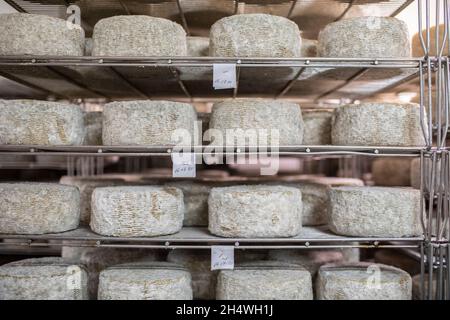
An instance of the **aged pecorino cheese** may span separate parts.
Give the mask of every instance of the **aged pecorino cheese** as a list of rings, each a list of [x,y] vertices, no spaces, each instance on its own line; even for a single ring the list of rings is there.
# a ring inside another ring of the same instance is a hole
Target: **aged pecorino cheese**
[[[199,37],[189,36],[191,37],[187,37],[187,55],[193,57],[197,57],[208,56],[209,54],[209,38],[207,37]]]
[[[191,141],[193,141],[193,135],[196,118],[196,112],[191,104],[167,101],[153,101],[145,100],[141,101],[114,102],[105,105],[103,113],[103,132],[102,136],[104,145],[168,145],[177,143],[176,139],[180,139],[178,134],[174,134],[174,130],[181,129],[184,136],[191,136]]]
[[[381,264],[359,263],[357,264],[331,264],[322,266],[319,270],[316,286],[316,295],[319,300],[411,300],[412,282],[410,275],[406,272],[397,268]]]
[[[0,233],[17,234],[39,234],[63,232],[77,228],[79,223],[80,215],[80,195],[78,190],[74,187],[51,183],[0,183]]]
[[[170,187],[146,186],[118,186],[112,187],[96,188],[92,195],[92,213],[90,225],[93,231],[101,235],[122,237],[155,236],[177,233],[182,227],[184,209],[183,196],[181,189]]]
[[[363,103],[357,104],[343,105],[336,109],[332,125],[332,144],[337,145],[383,146],[424,146],[425,142],[420,123],[420,110],[419,105],[410,103],[405,104],[395,103]]]
[[[70,104],[46,101],[28,100],[0,100],[0,144],[25,144],[48,145],[78,145],[82,144],[85,132],[82,111],[79,106]]]
[[[184,266],[188,269],[192,277],[193,299],[210,300],[216,299],[215,298],[217,272],[211,270],[211,257],[210,253],[203,250],[172,250],[167,257],[167,261]]]
[[[261,261],[242,264],[233,270],[223,270],[219,272],[217,283],[216,298],[220,300],[313,300],[313,294],[311,273],[299,265],[282,263],[278,261]]]
[[[101,20],[95,25],[93,33],[93,43],[92,56],[185,56],[187,52],[186,37],[186,33],[180,25],[169,20],[160,18],[141,15],[130,15],[128,16],[117,16],[106,18]]]
[[[253,99],[233,99],[214,104],[212,111],[210,122],[210,129],[214,129],[213,134],[220,133],[219,141],[215,139],[211,143],[215,145],[280,145],[301,145],[303,140],[303,131],[304,125],[300,108],[298,104],[273,100]]]
[[[356,17],[358,18],[345,19],[328,24],[319,34],[318,41],[318,55],[322,57],[340,57],[344,58],[348,57],[361,58],[383,58],[410,57],[411,51],[411,45],[407,26],[403,21],[390,17]]]
[[[91,216],[91,204],[92,194],[95,188],[100,187],[104,187],[117,185],[125,183],[120,179],[115,179],[89,177],[69,176],[64,176],[60,179],[60,183],[64,185],[68,185],[77,187],[80,192],[80,224],[85,225],[89,225],[90,220]]]
[[[333,113],[329,111],[314,110],[314,111],[303,112],[302,116],[304,123],[304,128],[303,145],[331,145],[331,125],[332,121]]]
[[[210,34],[210,55],[221,57],[279,57],[286,58],[299,57],[301,50],[301,38],[298,26],[292,21],[283,17],[264,14],[242,14],[227,17],[220,19],[211,27]]]
[[[98,300],[192,300],[191,275],[184,267],[166,262],[142,262],[140,263],[133,263],[114,266],[106,269],[100,273],[98,296]]]
[[[29,14],[21,13],[13,13],[9,14],[0,14],[0,44],[0,55],[40,55],[63,56],[82,56],[84,52],[84,32],[81,27],[65,20],[44,15]]]
[[[84,115],[85,135],[83,145],[102,145],[102,121],[103,119],[102,112],[85,112]]]
[[[209,216],[209,228],[210,232],[216,235],[226,237],[241,237],[248,238],[255,237],[259,238],[268,237],[289,237],[298,235],[301,231],[302,209],[301,192],[296,188],[280,186],[254,185],[247,186],[238,186],[218,188],[214,188],[211,190],[208,202]]]
[[[147,261],[156,261],[161,258],[155,251],[146,249],[139,249],[129,248],[125,249],[119,248],[92,248],[70,247],[62,247],[62,258],[68,261],[80,264],[86,267],[88,274],[88,290],[90,299],[96,299],[98,289],[99,273],[106,268],[114,265],[138,261],[144,259]]]
[[[306,39],[302,39],[301,48],[301,54],[300,52],[301,57],[316,57],[317,55],[317,51],[318,41],[316,40]]]
[[[415,236],[421,234],[420,221],[420,191],[410,188],[378,187],[337,187],[329,189],[329,225],[331,230],[338,234],[350,236],[380,237],[396,237]]]
[[[410,186],[411,184],[410,171],[411,173],[411,159],[405,158],[382,158],[378,159],[375,159],[372,164],[372,177],[376,185],[383,186]]]
[[[0,266],[0,300],[84,300],[88,299],[88,292],[87,288],[88,276],[83,266],[68,262],[61,258],[51,257],[53,258],[42,258],[21,260]]]

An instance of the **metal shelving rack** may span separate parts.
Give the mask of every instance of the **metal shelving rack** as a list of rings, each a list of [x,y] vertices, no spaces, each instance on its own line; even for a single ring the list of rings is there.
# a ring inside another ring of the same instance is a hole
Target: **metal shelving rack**
[[[204,228],[184,228],[179,234],[152,238],[115,238],[99,236],[84,228],[60,234],[32,236],[28,235],[0,235],[0,239],[9,239],[21,247],[46,247],[50,239],[55,246],[134,247],[174,249],[179,248],[206,249],[215,244],[233,244],[237,249],[284,248],[296,249],[350,247],[373,248],[402,248],[417,249],[421,258],[422,299],[450,299],[450,270],[446,263],[450,257],[450,152],[446,143],[448,126],[450,95],[450,52],[444,52],[446,43],[450,43],[449,0],[436,0],[436,25],[440,24],[440,12],[444,13],[445,34],[436,44],[437,56],[431,56],[430,11],[430,0],[417,0],[419,28],[428,30],[420,40],[425,53],[424,58],[398,59],[336,59],[314,58],[282,59],[155,57],[22,57],[0,57],[0,75],[48,95],[71,100],[92,98],[108,100],[117,99],[155,99],[166,98],[185,101],[213,100],[226,98],[259,96],[321,102],[326,100],[347,98],[353,100],[376,96],[380,92],[389,91],[404,83],[417,83],[420,94],[421,123],[426,142],[425,148],[370,147],[364,146],[308,146],[280,147],[277,154],[302,157],[309,156],[340,156],[344,155],[420,157],[422,174],[421,183],[423,236],[411,238],[354,238],[334,235],[325,228],[306,228],[298,237],[273,239],[228,239],[212,236]],[[379,15],[394,16],[415,1],[397,0],[358,5],[356,1],[288,1],[271,5],[256,4],[244,5],[239,1],[223,0],[219,1],[203,0],[192,2],[180,0],[155,3],[113,0],[104,0],[103,6],[91,11],[84,26],[88,33],[92,30],[92,21],[106,13],[101,10],[109,7],[111,15],[139,12],[180,21],[189,35],[192,30],[202,31],[193,3],[211,10],[217,9],[222,16],[245,12],[270,12],[286,16],[300,24],[308,35],[314,35],[324,24],[347,17],[371,14],[376,5],[380,9]],[[171,146],[148,147],[108,146],[51,147],[47,146],[0,146],[0,155],[56,155],[98,157],[114,155],[143,157],[170,156]],[[85,5],[90,2],[47,0],[32,1],[6,0],[20,12],[42,13],[57,16],[65,13],[66,7],[74,3]],[[213,63],[236,63],[238,70],[238,87],[233,90],[215,91],[211,89]],[[309,16],[317,20],[318,7],[324,14],[315,26],[301,25]],[[223,154],[245,154],[253,151],[245,148],[236,148]],[[191,151],[203,155],[208,153],[203,146],[196,146]],[[434,37],[440,39],[438,27]],[[99,84],[97,76],[104,80]],[[434,116],[425,117],[425,112]]]

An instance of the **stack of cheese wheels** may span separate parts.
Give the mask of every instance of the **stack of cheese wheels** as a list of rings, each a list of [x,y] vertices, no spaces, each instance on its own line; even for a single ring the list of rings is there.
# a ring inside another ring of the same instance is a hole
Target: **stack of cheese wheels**
[[[406,272],[400,269],[386,265],[362,263],[356,264],[336,264],[324,265],[319,269],[316,287],[316,295],[319,300],[411,300],[412,282],[410,275]]]
[[[300,108],[298,104],[273,100],[267,100],[259,99],[255,100],[247,99],[233,99],[214,104],[212,111],[210,122],[210,133],[209,137],[213,145],[239,146],[272,145],[301,145],[303,140],[303,121]]]
[[[92,56],[185,56],[187,52],[186,34],[182,27],[178,24],[166,19],[140,15],[136,16],[131,15],[129,16],[116,16],[100,20],[94,27],[93,36],[93,43]]]
[[[211,258],[210,253],[202,250],[173,250],[168,254],[167,259],[169,262],[185,266],[190,272],[192,280],[193,299],[210,300],[216,299],[215,298],[217,272],[211,270]]]
[[[165,101],[128,101],[124,102],[114,102],[105,105],[103,113],[103,143],[106,145],[166,145],[178,143],[178,139],[189,139],[182,145],[188,145],[192,144],[196,117],[196,112],[192,105],[184,103]]]
[[[302,116],[304,123],[304,130],[303,145],[331,145],[331,126],[333,114],[332,112],[325,110],[313,110],[311,111],[303,112]]]
[[[70,145],[79,145],[83,143],[85,133],[83,116],[83,112],[79,106],[70,104],[56,102],[29,100],[0,100],[0,144]]]
[[[312,280],[310,272],[299,265],[293,264],[288,264],[277,261],[261,261],[242,264],[233,270],[221,270],[218,276],[216,294],[216,298],[222,300],[313,300]]]
[[[211,27],[210,34],[210,55],[221,57],[279,57],[286,58],[299,57],[301,52],[301,38],[298,26],[293,22],[283,17],[264,14],[243,14],[226,17],[219,20]]]
[[[182,227],[184,211],[183,194],[180,189],[171,187],[145,186],[118,186],[110,187],[96,188],[92,195],[92,213],[90,225],[93,231],[101,235],[123,237],[156,236],[177,233]]]
[[[332,144],[337,145],[386,146],[424,146],[425,142],[420,123],[420,110],[419,105],[410,103],[406,104],[394,103],[363,103],[358,105],[354,104],[341,106],[335,110],[335,115],[332,126]]]
[[[209,214],[209,228],[210,232],[216,235],[226,237],[262,238],[265,237],[289,237],[298,235],[301,231],[302,209],[301,192],[296,188],[280,186],[254,185],[241,186],[237,186],[218,188],[213,188],[210,193],[208,202]]]
[[[84,33],[81,27],[65,20],[42,15],[18,13],[0,14],[0,30],[5,31],[0,33],[0,55],[41,55],[64,56],[83,56],[84,50]]]
[[[122,184],[125,182],[120,179],[110,179],[104,178],[86,177],[64,176],[60,179],[60,183],[64,185],[68,185],[77,187],[80,193],[80,224],[85,225],[89,225],[90,221],[91,213],[91,204],[92,194],[95,188],[102,187],[112,186]]]
[[[88,294],[87,285],[88,277],[87,273],[82,266],[70,263],[61,258],[36,258],[17,261],[0,266],[0,300],[84,300],[88,299]]]
[[[0,233],[17,234],[39,234],[63,232],[77,228],[79,224],[80,214],[80,194],[76,187],[50,183],[0,183]]]
[[[302,39],[301,47],[301,51],[300,55],[303,57],[316,57],[317,55],[317,51],[318,41],[316,40],[306,39]]]
[[[187,269],[181,266],[166,262],[139,262],[114,266],[106,269],[100,273],[99,281],[98,300],[192,300],[191,276]]]
[[[318,55],[322,57],[363,58],[393,58],[410,57],[410,40],[407,26],[403,21],[390,17],[356,17],[358,18],[345,19],[329,24],[319,33],[318,42]]]
[[[84,112],[84,118],[85,132],[86,130],[84,141],[84,145],[102,145],[102,122],[103,118],[101,112]]]
[[[138,261],[144,259],[147,261],[156,261],[160,258],[155,252],[151,250],[127,248],[128,249],[114,248],[91,248],[69,247],[63,247],[61,252],[62,258],[68,261],[82,265],[86,267],[88,274],[88,290],[90,299],[96,299],[97,295],[99,278],[99,273],[106,268],[114,265]]]
[[[415,57],[421,57],[425,56],[425,52],[421,44],[419,33],[417,33],[413,36],[412,43],[412,55]],[[436,26],[432,26],[430,29],[430,50],[428,54],[430,56],[436,56],[441,52],[436,52]],[[441,50],[443,39],[444,41],[445,29],[445,25],[441,24],[438,29],[439,37],[439,50]],[[449,54],[448,47],[448,41],[447,41],[442,52],[443,56],[445,56]],[[427,33],[426,29],[422,31],[422,34],[425,46],[427,45]]]
[[[388,158],[386,159],[377,159],[373,161],[372,166],[372,177],[375,185],[384,186],[411,186],[410,170],[411,172],[411,159],[405,158]]]
[[[331,230],[337,234],[349,236],[376,237],[397,237],[416,236],[421,233],[420,226],[420,191],[410,188],[378,187],[336,187],[329,190],[330,205],[329,206],[329,225]]]
[[[199,37],[189,36],[191,37],[187,37],[187,55],[193,57],[197,57],[208,56],[209,54],[209,38],[207,37]]]
[[[269,260],[277,261],[281,261],[285,263],[289,263],[302,265],[306,269],[310,272],[313,277],[316,275],[318,270],[322,265],[332,263],[340,263],[345,261],[344,254],[343,256],[342,250],[337,249],[335,250],[328,249],[326,250],[320,249],[318,250],[270,250],[268,256]]]

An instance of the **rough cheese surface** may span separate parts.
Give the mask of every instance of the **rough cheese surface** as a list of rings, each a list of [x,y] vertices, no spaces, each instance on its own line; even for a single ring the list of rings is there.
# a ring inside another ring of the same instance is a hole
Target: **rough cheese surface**
[[[373,237],[397,237],[416,236],[421,234],[420,221],[420,191],[410,188],[380,187],[336,187],[329,190],[330,205],[329,208],[329,225],[331,230],[337,234],[350,236]]]
[[[303,140],[303,135],[304,125],[299,105],[294,103],[284,102],[272,100],[254,99],[233,99],[214,104],[212,111],[210,122],[210,129],[214,129],[214,134],[219,134],[222,141],[213,140],[212,145],[256,145],[285,145],[301,145]]]
[[[201,37],[189,36],[191,37],[187,37],[187,55],[193,57],[199,57],[208,56],[209,54],[209,38],[207,37]]]
[[[331,145],[331,125],[332,121],[333,113],[329,111],[310,111],[308,112],[303,112],[302,116],[304,123],[304,130],[303,145]]]
[[[379,159],[375,159],[372,164],[372,177],[375,185],[384,186],[411,186],[411,179],[410,175],[411,169],[411,159],[405,158],[381,158]]]
[[[312,282],[310,272],[298,265],[284,264],[280,262],[266,261],[243,264],[233,270],[221,270],[218,276],[216,294],[217,300],[313,300],[313,295]]]
[[[98,297],[99,300],[192,300],[191,276],[189,272],[185,269],[175,265],[167,263],[136,263],[120,265],[108,268],[100,273]]]
[[[88,299],[88,292],[87,288],[88,276],[86,270],[80,265],[70,263],[60,258],[34,258],[13,262],[0,266],[0,300],[84,300]]]
[[[123,180],[119,179],[114,179],[96,178],[68,176],[64,176],[60,179],[60,183],[64,185],[68,185],[77,187],[80,193],[80,224],[85,225],[89,225],[91,216],[91,204],[92,194],[95,188],[100,187],[104,187],[117,185],[124,184]]]
[[[0,144],[16,144],[21,145],[25,144],[48,145],[79,145],[83,143],[85,131],[82,111],[79,106],[70,104],[46,101],[28,100],[0,100]]]
[[[215,299],[217,271],[211,271],[211,254],[205,250],[177,250],[170,251],[167,257],[167,261],[176,264],[185,266],[190,272],[192,279],[193,298],[196,299],[207,300],[211,300]]]
[[[283,17],[264,14],[241,14],[223,18],[214,23],[210,31],[210,55],[220,57],[281,57],[286,58],[299,57],[301,50],[301,38],[298,26],[292,21]]]
[[[410,39],[407,26],[403,21],[390,17],[359,17],[357,18],[345,19],[328,24],[319,34],[318,41],[318,55],[322,57],[377,58],[406,58],[411,56],[411,48]]]
[[[196,118],[196,112],[192,105],[184,103],[165,101],[145,101],[114,102],[105,105],[103,113],[103,131],[102,135],[104,145],[168,145],[177,143],[178,136],[174,135],[174,130],[181,129],[187,135],[191,135],[192,142]]]
[[[65,20],[44,15],[17,13],[0,14],[0,44],[0,55],[39,55],[62,56],[83,56],[84,50],[84,32],[82,28]]]
[[[277,186],[251,185],[253,186],[238,186],[218,188],[214,188],[211,190],[208,202],[209,214],[209,228],[210,232],[216,235],[226,237],[262,238],[267,237],[290,237],[298,235],[301,231],[302,209],[301,193],[298,189],[289,187]]]
[[[130,15],[128,16],[117,16],[106,18],[101,20],[95,25],[93,33],[93,43],[92,56],[185,56],[187,52],[186,37],[186,33],[180,25],[169,20],[160,18],[141,15]]]
[[[337,145],[378,146],[424,146],[425,142],[420,123],[420,110],[419,105],[411,103],[407,104],[395,103],[361,103],[363,104],[343,105],[335,110],[335,115],[332,126],[332,144]]]
[[[378,264],[361,263],[357,264],[333,264],[322,266],[319,270],[316,286],[316,295],[319,300],[411,300],[412,282],[410,275],[406,272],[400,269],[394,267]]]
[[[112,187],[96,188],[92,195],[92,213],[90,225],[93,231],[101,235],[122,237],[155,236],[177,233],[182,227],[184,211],[183,195],[181,190],[173,187],[143,186],[118,186]]]
[[[15,234],[39,234],[63,232],[77,228],[79,224],[80,214],[80,195],[78,190],[74,187],[51,183],[0,183],[0,233]]]

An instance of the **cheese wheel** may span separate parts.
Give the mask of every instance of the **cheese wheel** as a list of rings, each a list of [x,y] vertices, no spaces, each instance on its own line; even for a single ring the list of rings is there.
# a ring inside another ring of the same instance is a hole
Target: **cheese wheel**
[[[344,19],[329,24],[319,33],[318,42],[318,55],[322,57],[363,58],[405,58],[410,57],[411,51],[411,45],[407,26],[403,21],[390,17],[358,17],[356,18]]]
[[[316,295],[319,300],[411,300],[411,294],[412,282],[409,274],[401,269],[381,264],[359,263],[357,264],[331,264],[322,266],[319,270],[316,288]]]
[[[247,99],[233,99],[214,104],[212,111],[210,122],[210,134],[215,135],[211,144],[216,145],[251,145],[301,145],[303,140],[303,122],[300,108],[298,104],[273,100],[267,100],[259,99],[255,100]]]
[[[421,234],[420,221],[420,192],[411,188],[379,187],[336,187],[329,190],[330,205],[329,208],[329,225],[331,230],[337,234],[349,236],[374,237],[397,237],[416,236]]]
[[[220,300],[313,300],[313,295],[311,275],[306,269],[298,265],[271,261],[262,261],[242,264],[233,270],[220,270],[217,282],[217,294],[216,298]]]
[[[216,235],[224,237],[262,238],[267,237],[290,237],[298,235],[301,230],[302,209],[301,192],[295,188],[280,186],[251,185],[249,186],[238,186],[218,188],[213,188],[210,193],[208,201],[209,217],[209,228],[210,232]]]
[[[304,124],[304,130],[303,145],[331,145],[331,126],[333,114],[332,112],[326,111],[315,110],[313,111],[303,112],[302,116]]]
[[[291,58],[300,56],[301,48],[301,38],[298,26],[293,22],[283,17],[264,14],[242,14],[222,18],[212,25],[210,32],[210,55],[218,57],[270,57]]]
[[[378,146],[424,146],[425,142],[420,123],[420,110],[419,105],[415,104],[385,103],[363,103],[358,105],[354,104],[341,106],[335,110],[335,115],[332,125],[332,143],[335,145]]]
[[[87,177],[63,176],[60,180],[60,184],[67,185],[77,187],[80,193],[80,225],[89,225],[91,217],[91,204],[92,194],[95,188],[100,187],[104,187],[117,185],[125,183],[120,179],[111,179],[103,178]]]
[[[0,100],[0,145],[10,144],[31,145],[79,145],[83,143],[85,133],[82,110],[79,106],[70,104],[46,101],[28,100]]]
[[[83,56],[84,50],[84,32],[82,28],[77,25],[65,20],[44,15],[29,14],[21,13],[11,13],[9,14],[0,14],[0,30],[5,31],[0,33],[0,55],[39,55],[62,56]]]
[[[55,258],[39,258],[22,260],[10,263],[0,266],[0,300],[84,300],[88,299],[87,285],[88,277],[86,270],[80,265],[70,263],[60,258]]]
[[[133,263],[114,266],[106,269],[100,273],[98,297],[99,300],[192,300],[191,276],[187,270],[183,267],[165,262],[158,262],[150,263],[147,262],[143,263]]]
[[[210,253],[203,250],[172,250],[167,257],[167,261],[176,264],[185,266],[190,272],[192,279],[193,299],[209,300],[214,300],[215,296],[217,272],[215,271],[211,271],[211,257]]]
[[[0,233],[15,234],[39,234],[63,232],[77,228],[79,223],[80,215],[80,194],[76,187],[50,183],[0,183]]]
[[[92,56],[185,56],[187,52],[186,38],[186,34],[182,27],[178,24],[166,19],[159,18],[141,15],[131,15],[127,16],[115,16],[103,19],[97,22],[94,28],[93,35],[93,43]]]
[[[303,57],[316,57],[317,55],[317,51],[318,41],[316,40],[306,39],[302,39],[300,56]]]
[[[199,57],[208,56],[209,54],[209,38],[207,37],[199,37],[189,36],[191,37],[187,37],[187,55],[193,57]]]
[[[104,145],[165,145],[176,144],[178,139],[177,130],[185,136],[190,137],[193,142],[193,135],[196,118],[196,113],[192,105],[184,103],[165,101],[145,101],[138,101],[114,102],[105,105],[103,113],[103,131],[102,136]]]
[[[181,189],[169,187],[147,186],[118,186],[112,187],[96,188],[92,195],[92,213],[90,225],[93,231],[99,234],[107,236],[126,237],[139,237],[154,236],[172,234],[178,232],[182,227],[184,209],[183,196]]]
[[[84,115],[85,135],[83,145],[102,145],[102,121],[103,119],[102,112],[85,112]]]
[[[62,259],[85,266],[88,273],[88,290],[90,299],[96,299],[97,295],[99,278],[99,273],[106,268],[114,265],[138,261],[144,259],[147,261],[155,261],[160,258],[155,251],[147,249],[140,249],[128,248],[124,249],[120,248],[94,248],[72,247],[64,247],[63,245],[61,253]]]
[[[375,185],[382,186],[411,186],[411,179],[410,175],[411,169],[411,159],[405,158],[381,158],[379,159],[375,159],[372,164],[372,177]]]

